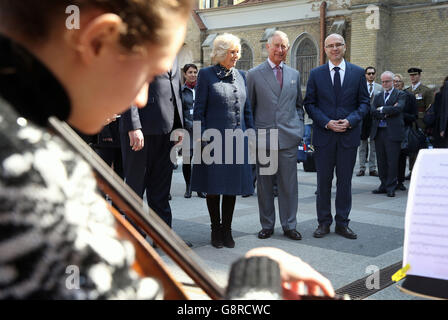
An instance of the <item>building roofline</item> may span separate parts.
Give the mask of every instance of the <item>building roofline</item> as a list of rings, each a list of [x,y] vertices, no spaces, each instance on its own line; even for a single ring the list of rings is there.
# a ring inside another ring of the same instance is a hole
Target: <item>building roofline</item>
[[[197,12],[197,10],[192,10],[192,15],[193,19],[197,25],[200,30],[203,31],[207,30],[207,28],[201,18]]]
[[[229,5],[217,7],[201,9],[195,9],[194,11],[197,13],[209,12],[216,11],[220,11],[232,9],[236,9],[244,7],[248,7],[260,5],[265,4],[276,3],[285,2],[289,2],[292,0],[256,0],[253,2],[254,0],[247,0],[245,1],[235,5]]]

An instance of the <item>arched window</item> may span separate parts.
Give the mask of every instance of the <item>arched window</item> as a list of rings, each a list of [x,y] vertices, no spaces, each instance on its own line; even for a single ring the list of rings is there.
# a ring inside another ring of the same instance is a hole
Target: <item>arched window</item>
[[[297,70],[301,73],[301,86],[306,87],[309,77],[311,70],[317,66],[318,51],[314,43],[311,39],[307,37],[303,37],[302,39],[298,39],[298,44],[295,49],[295,66]]]
[[[238,61],[236,67],[238,69],[246,71],[252,68],[253,62],[253,56],[252,51],[248,44],[243,42],[242,41],[241,48],[241,57]]]

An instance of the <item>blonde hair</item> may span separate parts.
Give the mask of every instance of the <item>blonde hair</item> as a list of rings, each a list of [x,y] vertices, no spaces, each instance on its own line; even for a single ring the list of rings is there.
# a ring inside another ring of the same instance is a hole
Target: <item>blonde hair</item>
[[[227,55],[228,50],[236,47],[239,49],[238,60],[241,56],[241,43],[240,39],[236,36],[228,33],[224,33],[224,34],[217,36],[213,43],[213,47],[212,51],[211,56],[212,63],[219,63],[223,61]]]

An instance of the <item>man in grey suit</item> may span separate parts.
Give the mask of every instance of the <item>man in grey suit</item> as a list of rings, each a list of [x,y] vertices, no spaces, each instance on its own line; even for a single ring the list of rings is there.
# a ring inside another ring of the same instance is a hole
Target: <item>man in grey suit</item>
[[[287,35],[280,31],[275,31],[269,39],[267,44],[268,58],[266,62],[248,71],[247,76],[248,91],[252,107],[258,139],[258,148],[265,148],[271,152],[278,153],[278,168],[276,173],[271,175],[265,175],[261,170],[264,166],[257,156],[257,191],[261,225],[263,229],[257,234],[260,239],[267,239],[273,234],[275,225],[275,211],[273,186],[274,178],[277,178],[278,192],[279,214],[284,235],[294,240],[301,240],[301,235],[296,229],[297,222],[298,196],[297,161],[297,148],[304,134],[304,114],[300,84],[300,76],[299,72],[285,65],[283,61],[289,49],[289,41]],[[272,129],[278,129],[278,148],[269,144]],[[260,135],[261,129],[266,129],[267,135]],[[260,144],[261,137],[268,140]]]
[[[365,176],[367,158],[368,159],[369,171],[369,176],[378,176],[376,168],[376,154],[375,145],[374,141],[369,139],[370,135],[371,127],[372,120],[370,112],[364,117],[362,125],[360,146],[358,150],[359,158],[359,171],[356,176]],[[382,90],[382,86],[374,81],[376,76],[376,68],[370,66],[365,69],[365,74],[367,81],[367,86],[370,98],[370,101],[372,104],[374,96]]]

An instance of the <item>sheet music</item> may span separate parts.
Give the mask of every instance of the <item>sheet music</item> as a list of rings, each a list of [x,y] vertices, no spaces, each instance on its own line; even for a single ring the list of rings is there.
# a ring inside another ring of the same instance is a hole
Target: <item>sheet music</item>
[[[433,149],[431,150],[421,150],[413,169],[412,178],[408,196],[405,223],[405,236],[403,266],[410,264],[410,269],[406,274],[448,280],[448,149]]]

